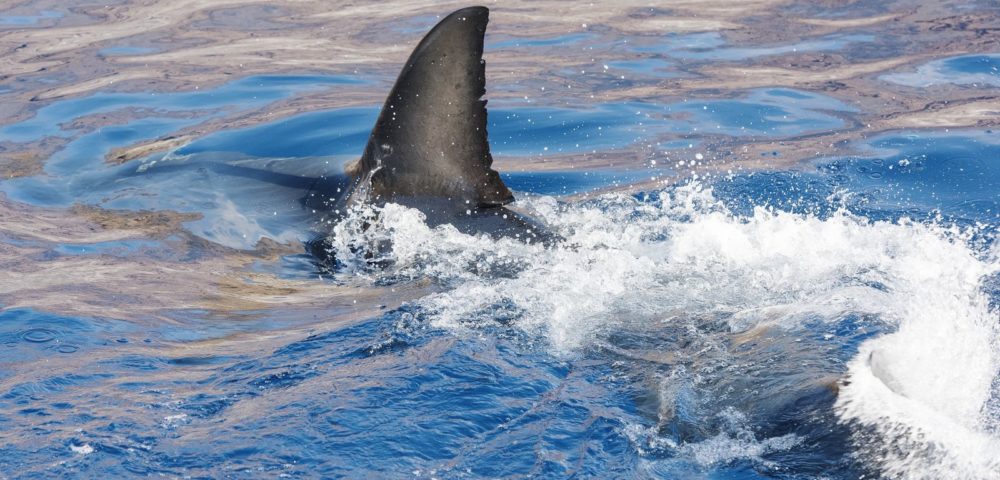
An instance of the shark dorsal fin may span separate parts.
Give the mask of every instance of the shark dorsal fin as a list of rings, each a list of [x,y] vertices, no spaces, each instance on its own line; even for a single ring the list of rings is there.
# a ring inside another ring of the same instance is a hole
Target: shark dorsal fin
[[[485,92],[485,66],[482,56],[489,11],[486,7],[471,7],[456,11],[442,20],[427,34],[409,57],[385,103],[354,173],[358,182],[369,182],[362,187],[371,200],[390,201],[410,197],[439,197],[458,204],[486,207],[500,206],[513,201],[513,195],[493,168],[487,135],[486,101],[481,99]]]

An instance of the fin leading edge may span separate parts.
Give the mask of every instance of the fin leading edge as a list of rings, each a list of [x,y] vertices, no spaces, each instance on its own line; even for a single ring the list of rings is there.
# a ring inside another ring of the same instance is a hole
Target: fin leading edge
[[[481,99],[485,92],[485,65],[482,56],[489,11],[486,7],[469,7],[452,13],[442,20],[424,37],[406,62],[380,113],[362,157],[349,173],[355,177],[356,187],[352,197],[363,192],[367,200],[380,203],[426,197],[443,198],[456,205],[470,205],[479,208],[498,207],[515,201],[512,193],[491,166],[493,161],[488,144],[486,101]]]

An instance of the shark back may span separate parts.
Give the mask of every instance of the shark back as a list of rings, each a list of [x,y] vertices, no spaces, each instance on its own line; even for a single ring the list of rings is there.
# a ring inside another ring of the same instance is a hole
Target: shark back
[[[351,172],[357,183],[354,195],[363,194],[366,200],[379,203],[431,197],[445,199],[457,207],[489,208],[508,204],[515,199],[492,166],[493,161],[488,144],[486,101],[480,98],[485,94],[485,65],[482,56],[489,11],[484,7],[471,7],[456,11],[439,22],[423,39],[408,59],[383,107],[360,160]]]

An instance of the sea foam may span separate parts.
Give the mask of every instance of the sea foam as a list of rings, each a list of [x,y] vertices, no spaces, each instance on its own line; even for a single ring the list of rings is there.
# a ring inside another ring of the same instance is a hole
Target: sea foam
[[[543,339],[554,356],[572,356],[616,332],[649,330],[684,317],[715,315],[727,320],[731,334],[764,327],[800,331],[806,321],[838,322],[848,312],[872,316],[890,325],[886,334],[862,343],[850,362],[839,367],[843,373],[833,414],[854,431],[852,440],[858,461],[891,477],[995,478],[1000,470],[999,402],[1000,336],[997,311],[991,311],[983,280],[1000,272],[997,251],[970,247],[975,230],[907,220],[876,221],[842,210],[822,216],[755,208],[752,215],[736,215],[713,196],[711,189],[694,183],[646,196],[609,195],[569,205],[547,197],[529,197],[522,207],[564,238],[555,245],[529,244],[516,240],[464,235],[449,226],[427,227],[420,212],[391,204],[378,211],[355,212],[333,235],[334,250],[348,271],[378,279],[433,278],[442,289],[415,302],[432,325],[463,333],[504,318],[530,337]],[[773,444],[745,442],[747,453],[794,447],[795,441],[762,440]],[[687,448],[694,457],[704,457],[718,438]],[[368,268],[374,250],[382,268]]]

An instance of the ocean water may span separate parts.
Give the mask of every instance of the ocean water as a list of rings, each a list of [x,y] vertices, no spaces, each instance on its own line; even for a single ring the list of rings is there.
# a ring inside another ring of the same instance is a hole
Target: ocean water
[[[913,87],[928,87],[943,84],[955,84],[988,89],[1000,86],[1000,54],[990,54],[986,55],[966,55],[934,60],[918,67],[916,72],[900,72],[884,75],[883,79],[891,82]]]
[[[642,100],[552,105],[510,100],[490,103],[490,137],[496,157],[518,158],[514,165],[553,160],[554,168],[504,170],[504,179],[518,194],[517,208],[561,237],[551,245],[466,235],[449,226],[429,227],[419,211],[390,204],[376,213],[358,211],[334,229],[335,271],[315,263],[304,251],[254,265],[261,271],[336,288],[404,292],[409,300],[362,315],[347,307],[305,315],[291,305],[223,313],[182,305],[163,318],[67,315],[26,307],[0,309],[0,476],[15,478],[221,477],[554,478],[1000,478],[1000,135],[989,129],[899,131],[855,139],[851,156],[822,151],[806,164],[782,169],[717,169],[690,175],[686,166],[713,154],[702,143],[709,137],[777,140],[847,127],[854,107],[819,93],[772,87],[662,104]],[[57,244],[30,261],[82,258],[190,263],[215,248],[250,250],[262,239],[306,242],[322,231],[300,201],[314,178],[340,168],[362,150],[379,105],[315,111],[202,136],[182,147],[114,166],[102,159],[112,149],[310,91],[385,82],[384,77],[303,75],[244,77],[205,91],[155,94],[106,92],[50,102],[32,118],[0,128],[0,141],[25,142],[48,136],[68,139],[38,175],[0,181],[0,189],[10,200],[53,210],[79,204],[114,209],[193,213],[183,229],[202,243],[184,258],[168,255],[175,237]],[[684,75],[665,57],[719,60],[803,49],[828,50],[873,40],[868,36],[826,37],[792,46],[727,47],[717,35],[700,34],[634,42],[642,56],[607,65],[640,76]],[[936,75],[957,83],[995,76],[995,61],[984,55],[932,63]],[[556,156],[614,155],[638,147],[657,160],[634,167],[578,168]],[[596,39],[583,34],[541,39],[497,39],[489,48],[579,47]],[[73,119],[142,108],[143,116],[92,131],[73,130]],[[0,245],[32,245],[35,240],[0,231]],[[365,253],[375,248],[383,255],[375,265]],[[124,46],[105,55],[140,54]]]
[[[50,10],[46,10],[34,15],[0,15],[0,28],[11,28],[16,27],[21,28],[35,26],[40,22],[47,20],[57,19],[63,16],[64,13]]]

